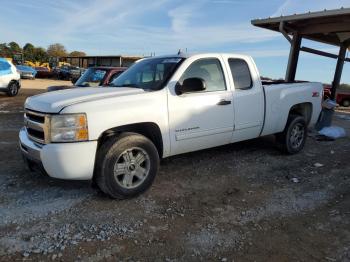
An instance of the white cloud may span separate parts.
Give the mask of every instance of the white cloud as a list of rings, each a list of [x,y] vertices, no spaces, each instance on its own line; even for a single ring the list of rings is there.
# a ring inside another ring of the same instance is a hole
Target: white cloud
[[[124,1],[104,0],[88,0],[81,2],[66,0],[54,1],[38,0],[34,2],[17,0],[11,3],[19,8],[8,5],[9,11],[16,12],[18,18],[23,10],[27,10],[26,15],[33,13],[33,19],[28,20],[28,23],[9,23],[6,28],[0,28],[0,33],[5,41],[17,40],[21,43],[32,42],[36,45],[46,46],[51,43],[56,42],[63,43],[70,50],[83,50],[90,54],[113,54],[117,53],[140,54],[153,52],[162,53],[174,52],[180,48],[187,48],[192,51],[220,50],[220,47],[233,45],[258,43],[278,37],[279,34],[266,30],[257,29],[250,24],[248,18],[242,21],[234,21],[226,18],[221,20],[219,15],[208,16],[208,10],[218,5],[239,4],[243,1],[231,0],[194,0],[185,2],[181,0],[157,0],[151,1],[133,0]],[[46,19],[39,19],[46,14]]]
[[[196,14],[196,10],[201,6],[201,4],[197,2],[196,2],[188,4],[184,5],[183,5],[170,10],[168,13],[168,17],[169,16],[171,20],[172,30],[175,32],[180,32],[185,29],[189,26],[189,21],[194,18],[195,18]]]
[[[97,1],[86,5],[80,10],[73,8],[67,11],[61,22],[57,24],[50,37],[64,43],[79,43],[85,46],[91,46],[89,51],[100,54],[109,54],[116,49],[120,52],[137,54],[150,52],[165,53],[174,52],[180,48],[198,51],[208,49],[218,45],[261,42],[278,36],[278,34],[265,30],[257,29],[250,25],[249,21],[242,23],[224,23],[208,21],[205,25],[197,21],[205,15],[205,9],[210,1],[196,1],[178,5],[172,1],[168,0],[154,1],[146,6],[138,0],[130,0],[126,2],[108,1],[102,6]],[[167,14],[169,23],[147,25],[148,19],[152,20],[152,15]],[[114,42],[116,48],[111,50]]]

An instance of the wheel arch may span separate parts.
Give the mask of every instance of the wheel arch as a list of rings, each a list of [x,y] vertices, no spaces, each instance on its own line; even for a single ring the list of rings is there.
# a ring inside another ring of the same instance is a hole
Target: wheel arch
[[[144,122],[140,123],[137,123],[120,126],[114,127],[104,131],[98,138],[98,142],[97,151],[103,143],[111,137],[116,136],[117,136],[122,133],[129,132],[131,132],[139,134],[144,136],[151,140],[157,149],[160,158],[162,158],[163,154],[163,140],[160,128],[159,127],[156,123],[152,122]]]
[[[20,82],[19,80],[13,79],[9,82],[8,86],[10,86],[10,84],[15,83],[16,83],[16,84],[18,87],[19,89],[21,87]]]
[[[310,102],[304,102],[306,103],[301,103],[293,105],[290,109],[289,111],[288,118],[292,115],[299,115],[304,117],[307,125],[309,125],[310,122],[312,117],[312,109],[313,111],[312,103]]]

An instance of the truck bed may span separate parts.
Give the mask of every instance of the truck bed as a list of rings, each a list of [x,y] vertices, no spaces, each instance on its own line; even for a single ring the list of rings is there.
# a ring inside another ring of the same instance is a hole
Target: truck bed
[[[286,84],[302,83],[306,83],[309,81],[288,81],[290,82],[283,80],[262,80],[262,84],[265,86],[271,85]]]
[[[290,109],[295,105],[303,103],[309,103],[311,112],[311,118],[309,121],[309,125],[313,125],[317,122],[318,116],[321,110],[320,95],[321,97],[323,88],[321,83],[309,82],[296,82],[292,83],[280,82],[267,85],[263,84],[263,88],[265,97],[265,117],[264,126],[261,135],[267,135],[275,133],[282,132],[286,124]]]

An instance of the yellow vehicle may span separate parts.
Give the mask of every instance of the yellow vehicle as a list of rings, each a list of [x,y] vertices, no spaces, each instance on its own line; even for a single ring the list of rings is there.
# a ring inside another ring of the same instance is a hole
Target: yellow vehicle
[[[48,62],[43,63],[39,62],[25,61],[24,64],[28,66],[35,67],[46,67],[51,70],[50,66]],[[64,62],[58,62],[58,67],[64,66],[65,65],[70,66],[70,63]]]
[[[35,67],[45,67],[49,69],[50,69],[49,63],[45,62],[46,63],[36,62],[38,61],[34,62],[30,61],[25,61],[24,64],[28,66]]]

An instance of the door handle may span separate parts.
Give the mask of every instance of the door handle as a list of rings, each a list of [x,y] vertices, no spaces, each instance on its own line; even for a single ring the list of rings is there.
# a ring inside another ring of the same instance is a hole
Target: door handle
[[[222,105],[227,105],[231,104],[231,101],[229,100],[225,100],[223,99],[221,100],[216,104],[221,106]]]

